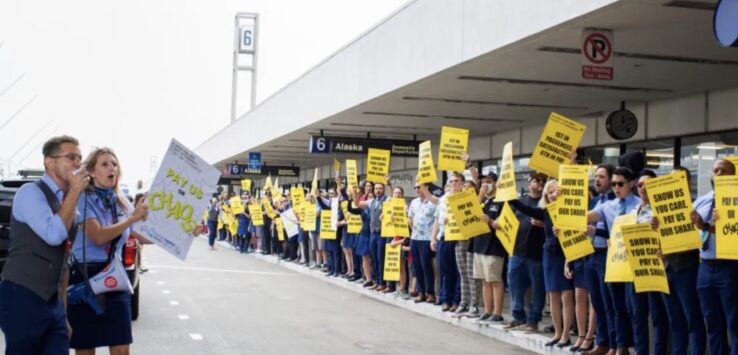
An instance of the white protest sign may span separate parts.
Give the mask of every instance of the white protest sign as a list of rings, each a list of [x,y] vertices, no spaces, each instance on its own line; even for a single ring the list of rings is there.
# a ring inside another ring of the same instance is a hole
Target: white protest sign
[[[290,208],[281,213],[280,214],[282,218],[283,225],[286,231],[288,236],[293,237],[299,234],[299,227],[297,223],[297,218],[292,208]]]
[[[192,233],[204,212],[211,194],[215,191],[220,172],[173,138],[151,185],[147,201],[149,211],[147,219],[134,224],[134,230],[138,233],[180,259],[185,260],[193,239]]]

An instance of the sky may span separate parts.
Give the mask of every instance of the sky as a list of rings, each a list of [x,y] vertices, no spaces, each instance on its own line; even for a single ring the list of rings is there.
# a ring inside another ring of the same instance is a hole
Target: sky
[[[115,149],[121,164],[122,182],[133,187],[137,180],[148,180],[154,173],[171,139],[175,138],[192,149],[230,123],[231,81],[234,17],[237,12],[254,12],[260,14],[257,103],[261,102],[369,29],[404,4],[408,0],[251,0],[205,0],[51,1],[1,0],[0,5],[0,164],[5,175],[22,168],[42,168],[41,144],[51,136],[65,134],[79,138],[84,156],[94,147],[105,146]],[[250,81],[249,73],[240,73],[238,114],[248,110]],[[251,59],[244,55],[242,65]]]

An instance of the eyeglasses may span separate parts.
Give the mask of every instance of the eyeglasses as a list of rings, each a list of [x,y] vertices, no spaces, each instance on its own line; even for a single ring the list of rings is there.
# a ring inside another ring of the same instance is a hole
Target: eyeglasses
[[[64,155],[60,155],[50,156],[50,157],[55,159],[60,158],[65,158],[73,162],[80,161],[81,161],[82,157],[81,155],[73,153],[71,153]]]
[[[421,187],[419,186],[414,186],[415,189],[419,189]]]
[[[642,189],[645,188],[646,184],[645,186],[645,183],[641,183],[643,182],[639,183],[638,182],[637,187]]]
[[[626,182],[622,181],[618,182],[611,182],[611,187],[624,187],[626,184]]]

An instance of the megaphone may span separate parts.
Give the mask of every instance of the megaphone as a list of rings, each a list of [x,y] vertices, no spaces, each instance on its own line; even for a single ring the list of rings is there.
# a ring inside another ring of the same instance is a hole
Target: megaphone
[[[116,291],[127,291],[129,294],[133,294],[133,288],[125,272],[125,270],[120,259],[115,257],[104,269],[90,279],[89,280],[92,291],[95,295]]]

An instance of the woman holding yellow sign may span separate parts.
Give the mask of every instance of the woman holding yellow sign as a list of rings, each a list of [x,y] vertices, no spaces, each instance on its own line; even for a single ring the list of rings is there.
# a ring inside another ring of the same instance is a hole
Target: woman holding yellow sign
[[[574,314],[574,285],[572,280],[566,278],[564,274],[565,257],[554,231],[554,224],[548,208],[554,205],[559,195],[558,182],[554,180],[550,180],[544,185],[543,194],[538,207],[529,206],[517,200],[511,200],[510,204],[519,211],[533,218],[544,222],[545,241],[543,247],[543,260],[544,282],[545,288],[548,293],[551,306],[551,313],[554,329],[554,337],[545,345],[562,348],[571,345],[570,334],[569,330],[573,322]]]

